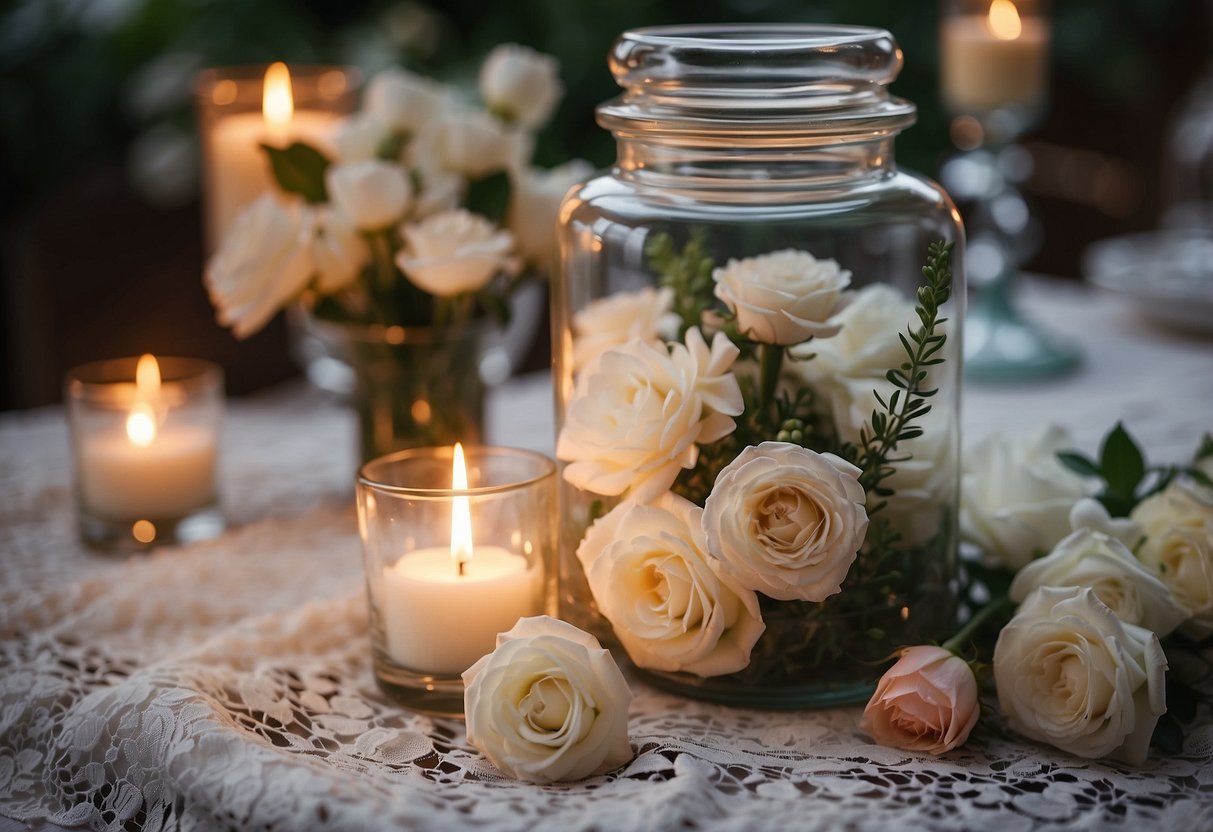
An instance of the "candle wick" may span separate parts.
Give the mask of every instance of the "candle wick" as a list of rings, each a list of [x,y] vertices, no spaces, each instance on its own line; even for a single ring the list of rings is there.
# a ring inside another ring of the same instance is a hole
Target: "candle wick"
[[[465,573],[466,569],[464,560],[461,559],[457,561],[457,565],[458,575],[462,577]]]

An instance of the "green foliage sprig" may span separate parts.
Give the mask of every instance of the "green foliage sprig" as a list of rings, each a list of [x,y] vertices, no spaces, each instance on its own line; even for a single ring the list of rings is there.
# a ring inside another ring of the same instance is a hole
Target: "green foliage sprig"
[[[1183,474],[1207,486],[1213,486],[1213,480],[1195,465],[1213,454],[1213,436],[1206,434],[1196,452],[1192,465],[1149,465],[1140,446],[1121,422],[1117,422],[1101,442],[1098,461],[1074,449],[1059,450],[1056,457],[1062,465],[1082,476],[1101,480],[1102,488],[1095,497],[1113,517],[1125,517],[1144,499],[1163,490],[1178,476]]]
[[[697,228],[681,251],[676,248],[672,236],[666,233],[659,233],[651,236],[645,245],[645,254],[659,275],[659,285],[673,289],[674,299],[673,311],[680,317],[679,339],[683,337],[687,330],[701,325],[704,313],[716,303],[713,292],[712,272],[715,266],[713,258],[705,252],[706,232]]]
[[[916,314],[921,324],[917,327],[909,326],[899,337],[908,359],[885,376],[896,389],[886,398],[878,391],[874,392],[880,407],[873,410],[869,424],[861,429],[858,447],[844,447],[844,455],[861,469],[860,483],[868,493],[887,499],[894,492],[882,483],[894,473],[896,463],[908,460],[908,456],[895,454],[899,443],[922,435],[922,428],[913,423],[931,410],[928,401],[939,389],[925,387],[930,368],[943,363],[945,359],[939,354],[946,341],[946,334],[936,330],[948,319],[939,316],[939,308],[950,298],[952,277],[951,260],[953,243],[939,241],[929,245],[927,262],[922,271],[925,282],[917,291]],[[868,508],[869,516],[883,507],[883,500]]]

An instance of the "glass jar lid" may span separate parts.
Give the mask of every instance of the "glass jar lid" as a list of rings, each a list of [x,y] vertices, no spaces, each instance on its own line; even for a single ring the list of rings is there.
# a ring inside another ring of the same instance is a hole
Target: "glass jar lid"
[[[889,95],[887,88],[902,68],[903,55],[893,36],[885,30],[855,26],[753,24],[652,27],[626,31],[613,45],[609,67],[625,93],[597,108],[599,124],[614,132],[645,132],[657,134],[691,134],[706,130],[761,136],[821,134],[835,137],[855,133],[864,141],[895,133],[914,122],[916,109],[910,102]]]

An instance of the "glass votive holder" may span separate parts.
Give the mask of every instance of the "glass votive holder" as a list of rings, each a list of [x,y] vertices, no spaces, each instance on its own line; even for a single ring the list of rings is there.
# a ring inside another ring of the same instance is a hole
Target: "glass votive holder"
[[[254,199],[276,188],[269,159],[261,144],[284,148],[298,141],[309,144],[332,158],[334,146],[333,138],[344,115],[352,111],[363,79],[356,67],[317,65],[288,65],[278,64],[210,68],[200,72],[195,81],[194,92],[202,149],[207,253],[216,250],[234,217]]]
[[[93,362],[68,371],[65,396],[75,473],[75,491],[80,537],[96,548],[125,551],[162,544],[190,542],[219,535],[226,525],[220,509],[216,475],[219,430],[224,406],[222,370],[216,364],[198,359],[170,357],[157,359],[147,355]]]
[[[509,630],[519,618],[544,613],[554,596],[555,516],[555,465],[548,457],[528,451],[486,446],[416,448],[378,458],[363,465],[357,482],[357,504],[367,582],[374,672],[380,688],[409,708],[436,715],[463,716],[463,671],[494,649],[497,634]],[[462,475],[460,457],[466,457],[466,479]]]

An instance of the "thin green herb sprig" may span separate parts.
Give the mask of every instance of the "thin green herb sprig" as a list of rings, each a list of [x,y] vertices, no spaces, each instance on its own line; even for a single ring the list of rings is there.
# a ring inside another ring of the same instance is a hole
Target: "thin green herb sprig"
[[[927,262],[921,271],[926,282],[918,288],[915,311],[920,323],[920,327],[909,326],[899,337],[907,356],[907,361],[887,372],[886,378],[896,389],[886,398],[878,391],[874,391],[879,407],[873,410],[869,424],[861,429],[858,447],[844,447],[844,456],[852,460],[862,471],[859,481],[867,492],[882,499],[868,509],[869,515],[879,511],[894,492],[882,483],[895,472],[895,464],[910,457],[895,455],[899,443],[921,436],[924,430],[913,423],[931,410],[928,401],[939,389],[925,387],[930,368],[943,363],[946,359],[939,354],[946,341],[946,334],[936,330],[949,319],[939,316],[939,309],[950,298],[952,277],[951,259],[954,243],[939,241],[929,245]]]

